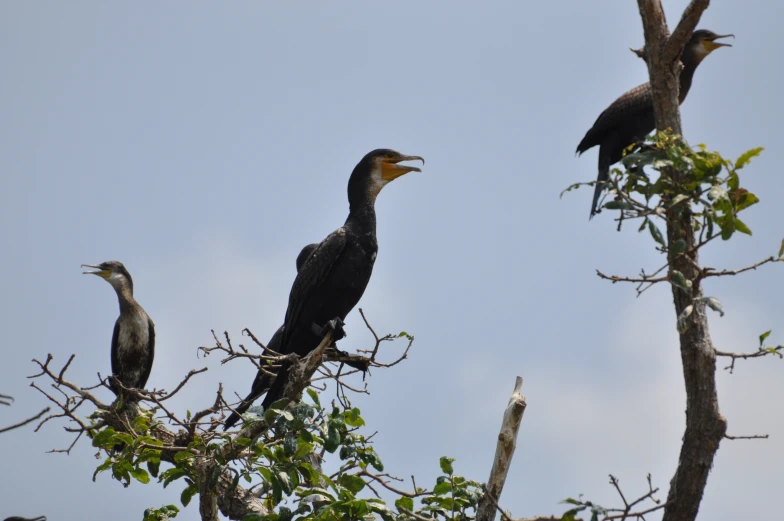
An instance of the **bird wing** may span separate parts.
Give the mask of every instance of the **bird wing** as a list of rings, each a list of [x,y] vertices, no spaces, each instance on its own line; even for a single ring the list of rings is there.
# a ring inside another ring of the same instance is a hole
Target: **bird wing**
[[[636,117],[648,110],[652,110],[652,91],[649,83],[645,83],[634,88],[623,94],[601,113],[591,128],[577,147],[577,153],[580,154],[594,146],[601,144],[605,133],[611,130],[620,124]]]
[[[115,324],[111,344],[111,366],[112,374],[119,374],[120,368],[120,363],[118,349],[118,342],[120,327],[120,322],[119,317]],[[110,387],[116,394],[120,394],[111,380],[110,383]]]
[[[289,298],[289,302],[284,322],[285,331],[281,345],[281,354],[289,354],[288,339],[295,329],[305,308],[311,309],[319,307],[321,303],[313,301],[319,288],[328,277],[333,267],[339,259],[346,245],[346,229],[342,226],[326,237],[307,258],[293,283]]]
[[[155,339],[155,330],[153,321],[147,316],[148,324],[148,345],[146,346],[147,358],[144,365],[139,386],[141,388],[145,387],[151,371],[154,357]]]

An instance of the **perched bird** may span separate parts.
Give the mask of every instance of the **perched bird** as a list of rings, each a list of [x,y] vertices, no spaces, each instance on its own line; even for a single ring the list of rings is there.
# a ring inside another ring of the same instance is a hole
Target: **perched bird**
[[[378,149],[366,154],[353,170],[348,183],[349,214],[344,225],[327,236],[308,257],[298,273],[291,289],[279,351],[282,355],[293,353],[304,356],[317,347],[328,327],[339,328],[343,320],[359,301],[370,279],[377,252],[375,199],[386,184],[411,171],[422,171],[418,168],[399,164],[405,161],[420,160],[424,165],[424,159],[418,156],[406,156],[389,149]],[[283,363],[262,404],[265,410],[281,397],[291,364]]]
[[[142,389],[146,384],[151,371],[154,355],[155,336],[154,323],[133,297],[133,284],[131,276],[121,262],[109,261],[98,265],[83,264],[82,267],[94,268],[98,271],[87,271],[82,273],[100,276],[109,282],[115,290],[119,299],[120,314],[115,324],[111,346],[111,360],[112,372],[124,387]],[[119,397],[120,391],[112,380],[110,387]]]
[[[251,392],[246,397],[239,405],[234,408],[236,412],[232,412],[224,423],[224,430],[228,430],[240,419],[240,415],[246,411],[258,397],[269,389],[271,377],[268,373],[272,371],[268,368],[264,368],[259,370],[252,384]],[[281,340],[283,335],[284,327],[282,324],[271,338],[267,345],[267,350],[275,354],[279,353]],[[296,262],[296,270],[299,271],[304,263],[310,255],[317,247],[319,243],[315,243],[307,245],[303,248],[297,257]]]
[[[597,203],[609,177],[610,166],[622,158],[624,150],[629,146],[642,140],[655,129],[655,122],[652,90],[649,82],[627,92],[614,101],[608,108],[604,110],[579,144],[576,151],[578,155],[599,144],[598,176],[591,208],[591,218],[597,213]],[[684,67],[680,75],[679,102],[683,103],[690,89],[696,68],[705,57],[717,48],[731,45],[715,41],[732,35],[718,35],[708,30],[696,30],[684,48],[681,58]]]

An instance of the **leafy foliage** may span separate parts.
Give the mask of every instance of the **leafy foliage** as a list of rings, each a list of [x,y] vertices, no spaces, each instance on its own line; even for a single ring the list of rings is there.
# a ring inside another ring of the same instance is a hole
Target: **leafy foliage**
[[[678,212],[690,207],[697,221],[697,231],[704,231],[708,240],[719,234],[724,241],[730,239],[735,232],[751,235],[751,230],[738,216],[741,212],[760,201],[756,195],[741,187],[740,172],[751,160],[762,152],[762,147],[748,150],[734,162],[723,157],[718,152],[708,151],[704,144],[691,148],[678,136],[660,132],[639,145],[631,146],[632,151],[621,160],[625,171],[613,169],[614,177],[610,193],[615,195],[614,199],[604,204],[603,208],[623,211],[624,218],[639,218],[644,219],[639,231],[647,228],[653,238],[663,249],[667,248],[664,237],[651,218],[658,217],[665,218],[668,213]],[[673,171],[678,171],[677,182],[669,174]],[[674,243],[671,248],[683,248],[685,244]],[[652,176],[650,171],[658,172],[658,176]]]
[[[303,402],[284,410],[272,406],[268,412],[255,407],[242,418],[247,422],[266,420],[271,428],[257,440],[223,434],[208,441],[197,435],[189,445],[176,452],[173,466],[159,472],[161,443],[150,435],[156,424],[153,411],[145,411],[131,422],[134,434],[116,432],[112,427],[106,427],[92,435],[93,445],[104,450],[108,457],[97,467],[94,478],[103,471],[111,471],[112,477],[128,487],[133,479],[147,485],[153,476],[165,487],[180,480],[185,486],[179,498],[186,507],[199,492],[199,476],[195,463],[207,459],[215,463],[208,485],[215,490],[220,475],[228,470],[234,477],[231,487],[236,487],[241,480],[253,484],[269,514],[265,516],[247,515],[244,521],[333,520],[414,520],[412,513],[430,519],[465,521],[473,518],[482,490],[482,484],[454,474],[453,458],[440,458],[441,474],[431,490],[417,488],[409,492],[387,487],[391,477],[384,473],[384,466],[371,441],[362,431],[365,421],[359,409],[352,406],[323,408],[316,390],[308,389],[309,403]],[[146,509],[144,521],[162,521],[176,517],[179,510],[174,504],[155,509]],[[325,474],[320,463],[325,454],[334,454],[340,462],[338,471],[330,475]],[[391,499],[390,504],[375,495],[380,487]]]

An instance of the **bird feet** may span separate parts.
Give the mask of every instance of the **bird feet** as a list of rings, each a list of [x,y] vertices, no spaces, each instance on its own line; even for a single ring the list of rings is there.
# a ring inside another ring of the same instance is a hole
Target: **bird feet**
[[[327,332],[332,331],[333,333],[333,343],[347,336],[343,327],[344,323],[342,319],[337,317],[326,323],[323,327],[313,323],[311,327],[314,334],[323,338]]]

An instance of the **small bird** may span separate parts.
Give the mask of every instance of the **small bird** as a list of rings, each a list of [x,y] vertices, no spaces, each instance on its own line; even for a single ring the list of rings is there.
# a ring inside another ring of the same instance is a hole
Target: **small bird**
[[[235,407],[235,412],[231,413],[224,423],[224,430],[228,430],[240,419],[240,415],[247,411],[256,399],[269,389],[271,377],[267,372],[275,372],[270,369],[264,367],[258,371],[253,383],[251,391],[239,405]],[[273,354],[279,354],[280,344],[283,334],[284,327],[282,324],[271,338],[266,347]],[[315,243],[307,245],[303,248],[297,257],[296,262],[296,270],[299,271],[304,263],[310,255],[317,247],[319,243]]]
[[[407,156],[390,149],[377,149],[366,154],[353,170],[348,183],[349,214],[344,225],[327,236],[307,258],[297,275],[290,292],[279,351],[282,354],[306,355],[318,346],[328,328],[335,330],[342,328],[343,320],[360,300],[370,279],[377,254],[375,199],[386,184],[411,171],[421,172],[420,168],[399,164],[405,161],[420,160],[424,165],[424,159],[418,156]],[[289,374],[290,364],[284,361],[262,404],[265,410],[273,403],[281,398]]]
[[[598,175],[592,203],[590,217],[598,213],[597,206],[601,194],[608,184],[610,166],[621,160],[624,150],[631,145],[642,140],[655,129],[655,121],[651,83],[645,83],[623,94],[601,113],[592,127],[585,135],[576,150],[578,155],[599,144]],[[717,48],[732,45],[715,41],[735,35],[718,35],[709,30],[696,30],[684,48],[681,58],[684,67],[680,75],[679,102],[683,103],[690,89],[696,68],[706,56]]]
[[[125,388],[144,389],[150,374],[154,357],[155,335],[154,323],[133,297],[133,280],[123,264],[117,261],[109,261],[96,265],[83,264],[82,267],[93,268],[98,271],[86,271],[82,273],[96,275],[108,281],[116,292],[119,300],[120,314],[115,324],[111,346],[111,360],[112,372]],[[121,391],[112,380],[109,385],[118,397]]]

